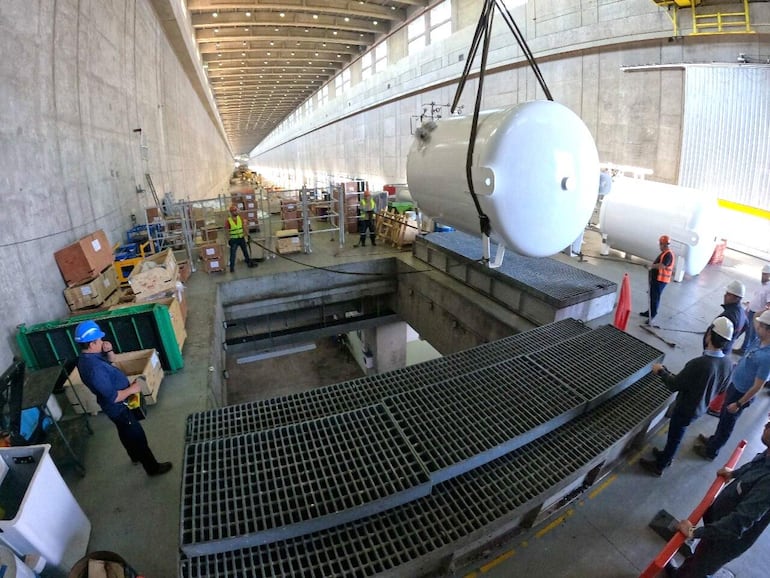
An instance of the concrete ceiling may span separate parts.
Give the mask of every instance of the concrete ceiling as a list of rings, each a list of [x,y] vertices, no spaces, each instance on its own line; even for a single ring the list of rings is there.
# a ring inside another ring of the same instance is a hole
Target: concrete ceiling
[[[225,131],[234,154],[247,154],[288,115],[347,66],[393,30],[403,25],[412,9],[427,7],[427,0],[234,0],[186,0],[196,41]]]

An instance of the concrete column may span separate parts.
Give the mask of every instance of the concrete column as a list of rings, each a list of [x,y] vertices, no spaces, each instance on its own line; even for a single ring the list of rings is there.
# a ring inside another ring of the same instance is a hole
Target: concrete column
[[[373,357],[373,367],[367,369],[367,375],[376,374],[405,367],[406,363],[407,323],[403,322],[398,322],[370,329],[364,332],[364,341]]]

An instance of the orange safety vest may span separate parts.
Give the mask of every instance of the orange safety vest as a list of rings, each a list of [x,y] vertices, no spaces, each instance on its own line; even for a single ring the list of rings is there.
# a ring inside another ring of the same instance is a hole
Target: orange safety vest
[[[675,260],[675,256],[671,250],[667,248],[659,255],[655,262],[661,264],[661,267],[657,271],[657,281],[665,283],[670,283],[673,272]],[[671,263],[669,266],[665,266],[664,261],[666,254],[671,254]]]
[[[230,238],[235,239],[244,238],[243,226],[243,222],[240,216],[236,215],[235,222],[232,217],[228,217],[229,229]]]

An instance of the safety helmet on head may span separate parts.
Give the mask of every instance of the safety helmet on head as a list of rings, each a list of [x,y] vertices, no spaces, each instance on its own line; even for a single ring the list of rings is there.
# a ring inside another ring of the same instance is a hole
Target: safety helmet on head
[[[659,238],[659,243],[666,244],[664,245],[669,245],[670,243],[670,237],[667,235],[661,235]]]
[[[770,264],[765,264],[762,269],[762,273],[763,275],[770,274]]]
[[[732,340],[734,331],[734,325],[731,320],[725,317],[719,317],[712,323],[712,331],[725,339],[729,341]]]
[[[105,336],[105,334],[99,327],[95,321],[91,320],[87,320],[77,325],[74,338],[77,343],[89,343]]]
[[[766,310],[762,312],[762,314],[757,317],[756,320],[764,325],[770,326],[770,310]]]
[[[727,294],[728,293],[736,296],[742,298],[744,297],[746,289],[744,284],[738,280],[734,280],[728,284],[725,290]]]

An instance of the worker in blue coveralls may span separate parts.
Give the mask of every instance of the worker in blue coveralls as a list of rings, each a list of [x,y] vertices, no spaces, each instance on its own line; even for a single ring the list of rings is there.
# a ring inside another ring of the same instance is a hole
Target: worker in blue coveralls
[[[155,476],[165,474],[173,468],[171,462],[158,463],[149,447],[144,430],[125,403],[130,396],[136,393],[141,394],[141,385],[135,380],[130,383],[124,373],[114,366],[115,356],[111,342],[102,340],[105,335],[96,322],[89,320],[77,325],[74,338],[81,348],[77,366],[83,382],[96,397],[98,403],[102,410],[115,424],[121,442],[133,463],[141,463],[148,476]]]
[[[693,555],[677,568],[671,564],[666,567],[667,575],[679,578],[706,578],[714,574],[724,565],[739,556],[751,547],[770,523],[770,420],[764,427],[761,439],[766,448],[751,461],[736,469],[722,468],[716,473],[730,481],[717,497],[703,516],[704,525],[696,528],[686,518],[678,523],[678,530],[688,538],[700,540]],[[758,570],[758,576],[765,572]]]

